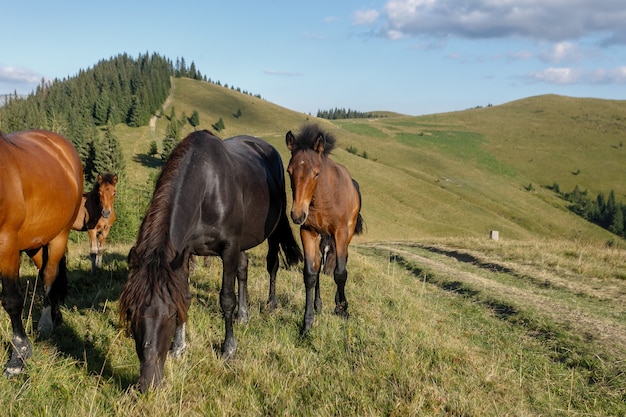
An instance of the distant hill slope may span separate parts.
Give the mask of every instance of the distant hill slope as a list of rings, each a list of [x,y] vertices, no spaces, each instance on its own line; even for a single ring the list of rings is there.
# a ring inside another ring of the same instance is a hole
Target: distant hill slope
[[[208,128],[222,118],[226,127],[219,136],[228,137],[240,134],[251,134],[264,138],[277,147],[286,163],[290,157],[283,141],[287,130],[297,130],[303,123],[318,122],[338,138],[338,148],[331,157],[347,166],[361,185],[366,233],[356,239],[361,241],[426,239],[435,237],[486,236],[494,228],[506,239],[521,239],[558,237],[607,241],[612,235],[580,219],[568,211],[564,202],[543,187],[557,182],[563,190],[570,190],[576,183],[594,193],[615,190],[619,200],[626,200],[625,163],[626,101],[579,99],[555,96],[538,96],[498,106],[417,117],[390,114],[378,119],[324,120],[275,105],[264,100],[213,84],[187,79],[174,79],[172,103],[178,117],[199,111],[201,128]],[[132,160],[129,176],[142,185],[150,173],[159,170],[136,156],[146,150],[151,139],[161,143],[168,119],[160,117],[153,134],[149,129],[121,129],[128,160]],[[184,135],[193,129],[187,124]],[[162,113],[170,115],[170,107]]]

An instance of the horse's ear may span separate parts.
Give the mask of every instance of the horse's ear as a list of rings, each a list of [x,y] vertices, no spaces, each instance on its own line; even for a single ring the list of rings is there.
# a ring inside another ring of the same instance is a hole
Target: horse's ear
[[[131,248],[127,257],[127,261],[129,268],[133,267],[135,262],[136,256],[136,250],[135,246],[131,247]]]
[[[98,174],[97,180],[98,184],[100,184],[101,185],[103,181],[103,178],[101,174]]]
[[[325,139],[323,133],[320,132],[315,140],[313,144],[313,150],[320,154],[324,152],[325,144]]]
[[[111,181],[112,185],[116,185],[118,180],[118,178],[117,174],[114,174]]]
[[[286,142],[287,148],[291,151],[292,151],[294,146],[295,140],[295,138],[291,131],[288,131],[286,135]]]

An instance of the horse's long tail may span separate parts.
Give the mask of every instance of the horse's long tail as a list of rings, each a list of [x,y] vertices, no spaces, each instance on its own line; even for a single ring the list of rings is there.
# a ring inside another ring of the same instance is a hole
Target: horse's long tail
[[[356,180],[352,179],[352,181],[354,185],[358,195],[359,201],[359,213],[357,217],[355,229],[354,233],[357,234],[362,234],[363,230],[364,224],[362,216],[360,212],[362,205],[362,198],[360,190],[360,186]]]
[[[276,232],[278,235],[279,243],[285,257],[285,260],[288,266],[295,265],[303,260],[302,252],[294,236],[285,211],[280,217],[280,219]]]

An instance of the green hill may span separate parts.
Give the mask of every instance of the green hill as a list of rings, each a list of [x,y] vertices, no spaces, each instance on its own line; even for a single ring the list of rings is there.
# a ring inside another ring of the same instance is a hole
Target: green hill
[[[153,182],[162,160],[149,154],[151,140],[161,144],[168,122],[166,115],[156,118],[153,128],[116,125],[115,132],[125,152],[127,176],[118,186],[121,213],[115,226],[127,239],[110,242],[99,274],[92,277],[85,234],[68,247],[69,291],[62,322],[50,340],[37,340],[35,327],[43,301],[32,292],[39,273],[29,262],[22,262],[21,276],[25,284],[25,320],[34,348],[24,376],[0,379],[0,401],[9,415],[113,415],[240,415],[533,416],[626,415],[626,286],[626,252],[621,245],[605,245],[616,237],[572,214],[561,199],[543,186],[559,183],[564,191],[577,184],[593,193],[615,190],[618,200],[625,200],[622,139],[626,102],[575,99],[553,96],[534,97],[499,106],[418,117],[389,114],[375,120],[320,120],[217,85],[176,78],[163,115],[175,109],[177,118],[198,111],[201,129],[224,120],[223,138],[244,133],[260,136],[276,146],[287,162],[284,134],[306,122],[318,122],[338,137],[338,147],[333,157],[346,165],[361,185],[367,231],[350,246],[349,277],[346,289],[351,316],[347,321],[332,314],[335,284],[331,276],[320,276],[323,307],[309,336],[298,335],[305,301],[301,266],[280,269],[277,283],[278,309],[271,314],[264,309],[268,286],[264,246],[249,251],[250,322],[234,324],[239,347],[234,361],[224,363],[219,353],[224,333],[220,304],[221,262],[197,263],[190,275],[191,302],[187,330],[189,346],[182,360],[166,359],[163,386],[143,395],[131,388],[138,378],[139,364],[133,339],[119,325],[118,297],[128,275],[127,255],[153,189]],[[2,340],[11,341],[11,322],[0,320]],[[490,230],[499,229],[502,239],[497,243],[486,238]],[[0,361],[7,361],[9,349],[0,352]],[[186,124],[184,136],[193,128]]]
[[[562,190],[570,191],[576,185],[595,193],[615,190],[619,201],[626,193],[623,170],[626,155],[622,143],[626,122],[626,102],[549,96],[534,97],[498,106],[417,117],[390,114],[378,119],[324,120],[284,108],[255,97],[213,84],[187,79],[174,79],[170,105],[162,111],[168,116],[173,105],[178,118],[198,110],[201,128],[209,128],[222,117],[226,128],[219,134],[224,138],[244,133],[259,136],[276,146],[286,162],[289,157],[284,141],[285,132],[298,129],[305,122],[318,122],[337,137],[339,146],[332,157],[347,166],[361,185],[364,198],[363,213],[368,231],[358,241],[411,240],[438,237],[481,237],[496,229],[504,239],[556,237],[608,240],[612,235],[572,214],[564,202],[544,187],[558,183]],[[168,121],[166,117],[159,117],[154,132],[148,128],[132,129],[120,126],[118,134],[124,144],[129,167],[129,182],[144,185],[151,171],[156,172],[159,164],[148,164],[136,155],[146,152],[150,140],[156,140],[160,146]],[[192,130],[191,125],[185,125],[184,136]]]

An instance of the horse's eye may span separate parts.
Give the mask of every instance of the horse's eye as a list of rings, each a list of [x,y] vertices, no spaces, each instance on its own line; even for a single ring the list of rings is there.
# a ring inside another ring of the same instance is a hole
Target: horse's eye
[[[319,170],[318,170],[314,172],[314,178],[317,179],[320,173]]]

